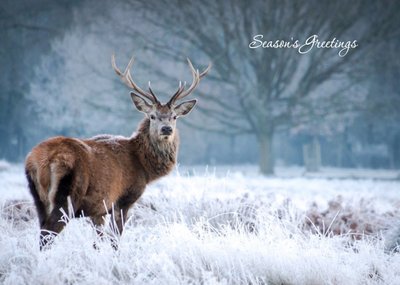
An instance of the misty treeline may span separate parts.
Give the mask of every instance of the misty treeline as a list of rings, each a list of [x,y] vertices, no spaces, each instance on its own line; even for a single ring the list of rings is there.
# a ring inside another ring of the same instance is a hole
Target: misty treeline
[[[182,139],[180,158],[181,163],[258,163],[263,174],[273,173],[275,165],[306,165],[309,170],[317,170],[320,164],[341,167],[400,167],[400,83],[400,61],[397,52],[400,41],[399,22],[400,3],[396,1],[186,1],[179,0],[161,1],[116,0],[56,1],[33,1],[3,1],[0,5],[1,49],[0,66],[2,73],[0,80],[0,158],[21,161],[33,145],[49,136],[60,135],[87,137],[100,133],[130,135],[143,115],[133,110],[128,91],[113,72],[110,63],[111,54],[115,53],[118,66],[124,66],[134,54],[133,77],[144,89],[150,79],[154,91],[164,100],[177,90],[179,80],[190,82],[191,74],[186,62],[188,56],[200,70],[212,61],[213,69],[194,93],[199,102],[195,111],[179,123]],[[314,34],[321,40],[357,41],[358,46],[340,57],[338,48],[314,48],[304,55],[293,48],[248,48],[255,35],[263,35],[263,40],[304,41]]]

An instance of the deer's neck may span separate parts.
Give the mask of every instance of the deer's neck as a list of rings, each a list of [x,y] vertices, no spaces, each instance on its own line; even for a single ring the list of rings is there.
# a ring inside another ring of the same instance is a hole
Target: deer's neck
[[[137,155],[146,173],[149,182],[166,175],[171,172],[176,162],[177,154],[179,143],[179,138],[177,132],[174,132],[172,140],[152,140],[150,136],[150,121],[146,117],[140,124],[134,140],[137,147]]]

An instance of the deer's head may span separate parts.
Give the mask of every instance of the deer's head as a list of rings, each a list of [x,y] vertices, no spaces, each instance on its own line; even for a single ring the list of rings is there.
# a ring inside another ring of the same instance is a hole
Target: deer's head
[[[177,101],[191,94],[198,85],[201,78],[207,74],[211,67],[211,64],[201,73],[193,67],[191,60],[187,59],[193,78],[192,84],[186,90],[186,83],[179,82],[179,88],[166,104],[162,104],[152,90],[149,80],[148,87],[149,91],[148,92],[141,89],[134,81],[130,73],[130,69],[133,63],[133,57],[129,62],[124,72],[121,72],[116,65],[114,54],[112,57],[112,64],[113,68],[117,74],[128,87],[134,90],[130,94],[136,108],[141,112],[145,113],[150,121],[150,136],[156,140],[172,140],[176,130],[176,122],[177,118],[187,115],[194,107],[197,101],[196,99],[191,100],[178,103]]]

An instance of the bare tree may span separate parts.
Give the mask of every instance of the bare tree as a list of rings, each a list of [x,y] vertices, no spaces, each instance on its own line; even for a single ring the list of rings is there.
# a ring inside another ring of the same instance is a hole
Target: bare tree
[[[391,21],[396,16],[395,1],[386,1],[383,5],[371,3],[367,5],[361,0],[349,2],[325,1],[186,1],[177,0],[167,1],[142,1],[133,0],[123,3],[128,11],[142,11],[134,17],[139,17],[153,27],[154,33],[142,32],[134,27],[120,29],[125,32],[129,29],[136,39],[145,39],[148,48],[156,54],[173,60],[181,59],[183,54],[196,54],[199,59],[210,58],[214,64],[213,73],[209,76],[213,83],[209,93],[204,98],[208,102],[199,109],[209,118],[213,118],[213,123],[197,127],[228,134],[238,134],[251,133],[256,135],[259,145],[260,169],[263,174],[273,174],[274,165],[272,145],[274,134],[277,130],[308,122],[331,113],[343,113],[353,110],[352,97],[348,95],[346,101],[342,95],[351,86],[359,81],[349,80],[348,75],[357,68],[357,63],[370,53],[374,41],[387,37],[393,27]],[[357,47],[346,52],[344,48],[318,48],[314,46],[308,53],[300,54],[296,48],[248,48],[252,41],[279,41],[294,43],[297,39],[302,44],[313,34],[321,41],[357,42]],[[314,102],[326,102],[321,106]]]
[[[34,1],[15,1],[5,0],[0,3],[0,36],[2,43],[0,47],[0,70],[2,75],[0,79],[0,158],[15,160],[23,159],[28,148],[28,130],[34,128],[34,115],[29,108],[29,86],[34,74],[34,66],[39,62],[42,55],[49,51],[51,40],[62,35],[71,21],[71,11],[73,6],[77,5],[76,1],[60,1],[56,2],[47,0]]]

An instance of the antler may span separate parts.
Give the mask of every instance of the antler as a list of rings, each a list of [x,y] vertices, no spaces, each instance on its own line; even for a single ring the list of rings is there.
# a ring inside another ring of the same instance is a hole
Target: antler
[[[150,93],[142,90],[138,85],[134,82],[130,73],[130,69],[134,61],[134,58],[132,57],[129,62],[124,72],[122,73],[118,67],[117,68],[115,60],[115,56],[113,53],[111,60],[112,66],[117,75],[120,76],[122,80],[128,87],[133,89],[139,94],[150,100],[153,104],[159,104],[159,100],[153,92],[151,88],[150,82],[150,80],[148,84]]]
[[[171,98],[167,104],[169,105],[173,105],[176,101],[185,97],[192,93],[199,83],[201,78],[207,74],[211,68],[212,64],[210,63],[206,69],[203,72],[199,73],[199,71],[194,68],[192,63],[188,57],[187,59],[188,63],[192,73],[193,79],[192,83],[190,86],[186,91],[184,90],[186,83],[182,86],[181,82],[180,81],[179,87],[177,91]]]

